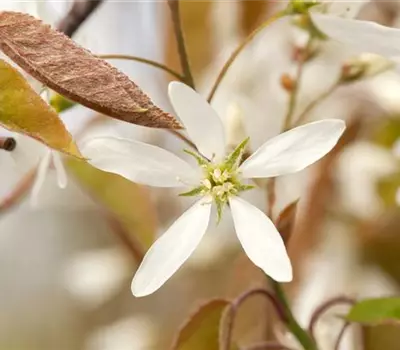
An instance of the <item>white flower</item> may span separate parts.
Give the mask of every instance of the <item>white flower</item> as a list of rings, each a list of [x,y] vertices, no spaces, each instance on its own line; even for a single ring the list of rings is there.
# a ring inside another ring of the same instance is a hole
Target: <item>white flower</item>
[[[332,39],[336,40],[362,52],[374,53],[386,57],[395,59],[400,57],[400,29],[396,29],[380,25],[374,22],[369,21],[341,18],[336,16],[320,14],[312,14],[311,17],[317,27],[320,30]]]
[[[326,120],[308,124],[281,134],[265,143],[241,164],[244,149],[248,140],[243,141],[229,156],[225,154],[225,137],[222,123],[218,116],[208,103],[192,89],[182,83],[172,82],[169,87],[169,95],[175,110],[186,128],[188,134],[197,147],[199,154],[187,151],[198,160],[199,167],[195,168],[173,154],[161,148],[136,141],[106,137],[97,138],[87,141],[82,148],[84,154],[92,165],[106,171],[116,173],[138,183],[162,187],[185,187],[190,189],[182,195],[197,195],[202,197],[180,217],[171,226],[149,249],[132,282],[132,291],[135,296],[144,296],[152,293],[162,286],[190,256],[200,242],[208,227],[212,204],[216,204],[219,214],[226,205],[230,206],[237,235],[248,257],[267,274],[279,282],[287,282],[292,280],[292,268],[282,238],[272,222],[262,211],[237,196],[242,192],[253,187],[243,183],[243,179],[273,177],[300,171],[321,158],[334,147],[345,128],[344,122],[340,120]]]

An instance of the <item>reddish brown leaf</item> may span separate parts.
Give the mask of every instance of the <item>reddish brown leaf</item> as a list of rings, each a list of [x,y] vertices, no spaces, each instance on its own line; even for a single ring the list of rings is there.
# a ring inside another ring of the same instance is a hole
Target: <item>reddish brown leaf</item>
[[[211,300],[199,308],[187,321],[180,330],[175,340],[171,350],[219,350],[219,333],[220,321],[225,309],[230,303],[229,301],[221,299]]]
[[[277,220],[276,222],[276,226],[282,237],[286,245],[291,235],[294,226],[297,209],[298,200],[296,200],[285,207],[279,215]]]
[[[92,55],[89,51],[79,46],[65,35],[53,29],[39,20],[29,15],[21,13],[4,11],[0,13],[0,49],[30,75],[52,89],[71,100],[104,114],[121,120],[140,125],[159,128],[180,128],[180,124],[174,117],[155,106],[144,92],[125,75],[105,61]]]

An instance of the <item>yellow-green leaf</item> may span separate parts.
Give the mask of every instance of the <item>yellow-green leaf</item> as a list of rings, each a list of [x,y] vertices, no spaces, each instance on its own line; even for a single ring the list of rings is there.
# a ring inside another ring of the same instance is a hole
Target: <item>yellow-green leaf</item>
[[[157,227],[157,222],[155,212],[150,199],[149,194],[145,187],[136,184],[118,175],[102,171],[85,162],[72,158],[66,163],[70,171],[87,191],[110,212],[111,212],[130,235],[132,244],[137,244],[136,250],[140,250],[144,253],[153,243]]]
[[[363,300],[353,306],[347,315],[346,319],[352,322],[366,323],[371,324],[376,324],[384,322],[394,322],[392,321],[400,322],[400,297],[388,297],[384,298],[369,299]]]
[[[71,135],[67,130],[55,111],[35,92],[29,84],[19,72],[4,60],[0,60],[0,125],[12,131],[24,134],[34,138],[52,148],[61,152],[80,158],[82,157]]]
[[[200,307],[188,320],[181,329],[178,334],[171,349],[174,350],[219,350],[219,333],[221,318],[226,308],[230,303],[225,300],[219,299],[217,300],[213,300]]]

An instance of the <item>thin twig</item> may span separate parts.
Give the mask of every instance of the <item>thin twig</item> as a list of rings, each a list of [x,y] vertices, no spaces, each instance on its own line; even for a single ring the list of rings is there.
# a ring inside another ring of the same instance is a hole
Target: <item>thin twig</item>
[[[184,79],[187,85],[192,86],[190,87],[195,88],[194,80],[191,72],[189,60],[185,43],[182,26],[180,15],[179,0],[168,0],[168,4],[170,9],[172,22],[175,36],[177,41],[178,51],[179,56]]]
[[[119,54],[103,54],[101,55],[97,55],[97,57],[104,59],[117,59],[130,60],[146,64],[165,71],[166,72],[177,78],[181,81],[184,82],[185,80],[184,76],[165,65],[152,60],[151,60],[136,56]]]
[[[338,335],[335,345],[334,350],[339,350],[340,348],[341,341],[346,331],[350,325],[350,323],[348,322],[346,322],[341,329]]]
[[[208,98],[208,102],[211,102],[219,86],[226,74],[229,69],[237,57],[241,52],[252,40],[258,33],[271,24],[277,20],[281,18],[287,14],[285,10],[279,12],[264,22],[245,38],[234,51],[225,63],[218,75],[216,80],[209,94]]]
[[[221,350],[230,350],[235,319],[240,306],[247,300],[252,297],[258,295],[266,297],[272,304],[282,322],[286,323],[287,319],[285,313],[276,297],[270,292],[266,289],[258,288],[246,292],[240,296],[233,302],[227,312],[226,319],[226,330],[222,339],[221,346]]]
[[[72,37],[73,35],[83,23],[95,10],[104,0],[85,0],[87,1],[80,0],[76,0],[67,14],[60,22],[57,27],[58,30],[62,32],[66,35]]]
[[[303,111],[299,116],[297,120],[294,125],[294,127],[301,125],[312,110],[324,101],[336,91],[340,86],[340,81],[336,82],[328,89],[318,97],[307,105]]]
[[[297,104],[297,100],[299,92],[299,88],[302,80],[304,69],[305,64],[307,60],[307,57],[313,42],[313,36],[310,36],[304,49],[299,56],[299,59],[295,79],[294,86],[290,93],[288,107],[286,115],[284,118],[283,127],[283,131],[289,130],[292,126],[292,120],[295,110]]]
[[[266,341],[268,342],[263,342],[246,347],[242,350],[294,350],[286,346],[276,342],[270,342]]]
[[[32,186],[36,177],[37,167],[34,167],[25,174],[24,176],[15,187],[10,194],[7,195],[0,203],[0,214],[3,214],[11,209],[23,200],[28,193]]]
[[[290,331],[295,337],[305,350],[317,350],[317,346],[314,340],[309,332],[301,327],[294,316],[286,296],[281,285],[277,282],[271,279],[271,283],[273,288],[275,292],[276,297],[279,301],[280,304],[283,308],[287,318],[287,322],[286,323],[287,327]]]
[[[308,327],[309,333],[312,337],[314,340],[315,338],[315,328],[318,321],[323,314],[332,307],[338,304],[344,304],[353,305],[355,304],[355,300],[346,296],[340,296],[329,300],[325,302],[318,307],[316,309],[313,313]]]

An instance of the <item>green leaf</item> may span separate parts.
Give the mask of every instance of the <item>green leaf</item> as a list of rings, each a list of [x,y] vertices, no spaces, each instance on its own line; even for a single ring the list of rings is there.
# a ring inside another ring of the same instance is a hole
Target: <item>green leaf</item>
[[[137,250],[147,250],[153,243],[157,227],[157,222],[155,212],[151,202],[149,193],[146,188],[136,184],[118,175],[102,171],[85,162],[70,158],[66,163],[70,173],[74,175],[80,184],[121,223],[130,234],[132,243],[138,243]]]
[[[225,164],[228,170],[230,170],[234,169],[238,166],[240,162],[246,147],[249,141],[249,138],[247,138],[241,142],[230,155],[228,155],[226,159]]]
[[[195,158],[198,163],[198,165],[203,166],[208,166],[209,164],[208,160],[204,158],[204,157],[197,153],[193,151],[185,149],[184,152],[190,155]]]
[[[68,99],[57,93],[56,93],[54,94],[53,94],[50,100],[50,105],[59,113],[63,112],[75,106],[77,104],[76,103]]]
[[[58,151],[80,158],[82,157],[71,135],[67,130],[55,111],[38,95],[20,73],[8,63],[0,59],[0,125],[12,131],[27,135],[37,140]]]
[[[230,305],[230,301],[219,299],[210,301],[200,307],[187,321],[180,330],[170,350],[219,350],[219,333],[221,318],[227,306]]]
[[[192,190],[182,193],[179,194],[179,196],[186,196],[184,197],[196,196],[200,195],[205,189],[205,187],[204,186],[200,186],[198,187],[197,187]]]
[[[385,297],[387,298],[367,299],[359,302],[353,306],[346,317],[348,321],[361,323],[374,324],[382,323],[387,322],[400,321],[400,297]]]

